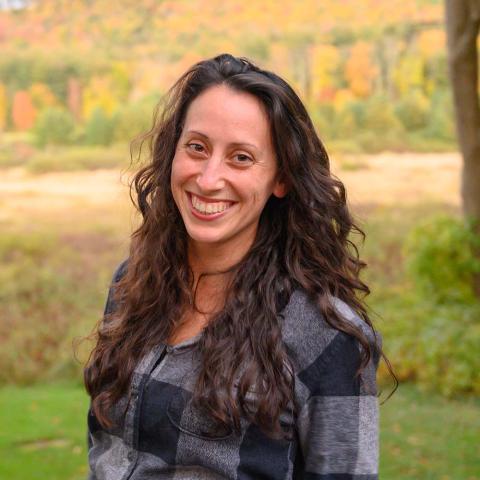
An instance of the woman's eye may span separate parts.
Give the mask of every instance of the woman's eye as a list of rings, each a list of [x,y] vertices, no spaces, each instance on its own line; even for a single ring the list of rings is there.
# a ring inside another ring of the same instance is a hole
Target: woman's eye
[[[191,150],[199,153],[203,152],[203,148],[204,148],[201,144],[193,143],[189,143],[185,145]]]
[[[248,163],[249,163],[253,161],[252,158],[247,155],[243,154],[238,154],[234,156],[236,158],[238,163],[243,163],[241,164]]]

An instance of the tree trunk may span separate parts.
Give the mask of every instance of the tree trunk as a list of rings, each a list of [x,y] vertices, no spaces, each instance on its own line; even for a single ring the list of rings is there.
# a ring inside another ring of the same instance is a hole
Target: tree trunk
[[[462,193],[463,210],[466,217],[476,222],[476,230],[480,236],[480,111],[478,95],[478,75],[477,42],[480,24],[480,0],[446,0],[446,20],[450,75],[453,88],[453,95],[455,110],[457,131],[460,149],[463,156],[462,185]],[[480,275],[476,275],[474,289],[480,299]],[[480,260],[480,252],[476,251],[476,255]]]

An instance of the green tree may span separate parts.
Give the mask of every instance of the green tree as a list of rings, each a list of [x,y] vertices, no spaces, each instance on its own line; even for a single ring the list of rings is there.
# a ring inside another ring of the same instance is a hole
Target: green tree
[[[85,143],[89,145],[110,145],[114,139],[115,127],[115,119],[108,115],[100,108],[95,108],[85,126]]]
[[[56,107],[48,108],[41,112],[37,119],[33,130],[35,137],[36,144],[41,147],[50,144],[68,144],[72,142],[75,125],[74,120],[69,112],[62,108]]]

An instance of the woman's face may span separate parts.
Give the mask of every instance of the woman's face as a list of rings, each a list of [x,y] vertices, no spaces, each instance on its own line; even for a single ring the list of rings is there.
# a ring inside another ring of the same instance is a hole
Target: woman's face
[[[171,184],[172,193],[183,220],[191,241],[199,246],[229,247],[247,251],[253,242],[262,210],[271,195],[281,197],[286,193],[283,184],[279,181],[275,154],[271,141],[268,117],[260,101],[251,94],[235,91],[225,86],[214,86],[203,92],[192,102],[187,111],[183,131],[177,145],[172,167]]]

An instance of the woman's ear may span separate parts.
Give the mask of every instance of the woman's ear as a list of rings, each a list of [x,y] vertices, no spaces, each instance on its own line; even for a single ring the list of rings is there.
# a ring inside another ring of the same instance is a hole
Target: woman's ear
[[[277,180],[277,181],[272,192],[274,196],[278,198],[282,198],[288,193],[288,189],[286,185],[283,181],[279,180]]]

